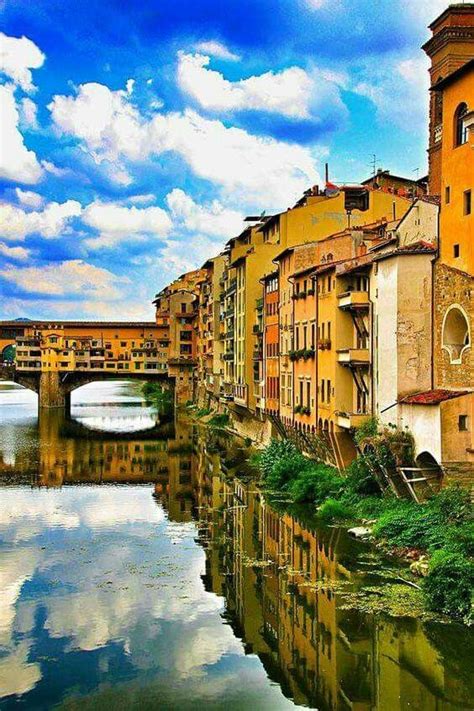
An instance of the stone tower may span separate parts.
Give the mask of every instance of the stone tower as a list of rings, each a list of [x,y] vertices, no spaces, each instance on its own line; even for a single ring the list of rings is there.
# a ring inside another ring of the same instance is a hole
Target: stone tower
[[[432,32],[432,37],[424,44],[423,48],[431,60],[430,77],[432,86],[474,57],[474,2],[451,4],[446,10],[431,23],[429,28]],[[430,100],[429,153],[430,194],[441,194],[441,149],[443,137],[442,132],[442,95],[438,92],[431,92]]]

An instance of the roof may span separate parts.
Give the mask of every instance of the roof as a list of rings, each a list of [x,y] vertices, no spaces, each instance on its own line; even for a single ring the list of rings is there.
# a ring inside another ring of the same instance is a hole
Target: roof
[[[11,321],[0,321],[0,327],[6,326],[31,328],[38,327],[54,328],[84,326],[92,327],[131,328],[149,328],[157,326],[156,322],[129,322],[107,321],[85,321],[78,320],[72,321],[62,320],[56,319],[45,320]]]
[[[474,58],[468,61],[460,67],[455,70],[445,77],[441,79],[432,86],[430,90],[434,90],[435,91],[446,88],[451,83],[470,71],[474,70]]]
[[[474,3],[465,3],[452,3],[440,14],[429,24],[429,29],[434,30],[437,26],[446,16],[454,11],[457,14],[461,13],[466,14],[474,10]]]
[[[273,215],[272,215],[265,219],[265,221],[256,229],[259,231],[263,231],[267,229],[273,224],[278,222],[282,213],[277,213]]]
[[[469,391],[455,391],[443,389],[435,389],[414,394],[401,399],[400,402],[403,404],[428,405],[437,405],[445,401],[469,394]]]
[[[393,250],[376,255],[373,256],[374,261],[378,261],[395,256],[413,255],[436,254],[437,248],[431,243],[422,240],[417,242],[399,247]]]

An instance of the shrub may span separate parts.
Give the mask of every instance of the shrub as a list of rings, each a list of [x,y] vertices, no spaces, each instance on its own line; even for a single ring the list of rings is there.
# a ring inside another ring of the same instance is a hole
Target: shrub
[[[280,459],[297,454],[300,454],[294,444],[289,440],[282,440],[272,439],[268,446],[263,450],[259,458],[259,465],[263,478],[266,479],[272,472],[273,467]]]
[[[225,413],[226,414],[216,414],[211,417],[208,424],[212,426],[219,427],[226,427],[229,423],[229,415]]]
[[[201,418],[209,415],[211,412],[210,408],[207,407],[199,409],[196,413],[196,417]]]
[[[347,504],[339,500],[333,498],[329,498],[321,504],[318,510],[318,517],[325,522],[328,523],[339,521],[346,521],[354,517],[354,510]]]
[[[364,496],[381,495],[380,487],[371,470],[366,459],[360,456],[353,460],[347,469],[345,483],[348,494],[352,494],[360,496]]]
[[[430,563],[429,573],[424,582],[424,591],[429,605],[432,610],[458,617],[468,617],[472,610],[472,597],[474,585],[474,563],[460,553],[447,549],[435,551]]]
[[[306,464],[290,484],[288,490],[293,499],[297,502],[311,502],[319,504],[329,497],[333,497],[340,493],[343,486],[343,482],[337,471],[332,467],[322,464],[318,464],[305,460]]]

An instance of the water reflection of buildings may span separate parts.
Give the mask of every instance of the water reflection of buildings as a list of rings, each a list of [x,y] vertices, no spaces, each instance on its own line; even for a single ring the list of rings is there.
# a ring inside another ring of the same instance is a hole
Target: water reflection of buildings
[[[155,496],[160,500],[172,522],[196,522],[198,539],[206,553],[206,568],[202,578],[206,589],[226,598],[226,618],[248,653],[258,654],[269,676],[297,703],[328,711],[400,711],[411,708],[420,711],[453,711],[470,708],[473,695],[472,642],[464,628],[425,624],[415,619],[399,619],[369,615],[343,609],[331,580],[357,587],[363,575],[358,571],[373,564],[369,550],[334,528],[320,530],[302,515],[280,511],[255,490],[254,482],[245,479],[246,448],[222,434],[200,429],[179,420],[174,427],[164,428],[149,439],[115,437],[104,434],[85,434],[53,412],[39,422],[39,432],[24,438],[25,452],[21,448],[0,467],[0,472],[7,476],[13,470],[24,474],[37,469],[32,483],[51,487],[75,483],[153,483]]]
[[[320,530],[296,516],[276,511],[255,489],[254,484],[223,476],[214,440],[210,447],[199,438],[190,452],[190,480],[170,477],[166,493],[170,518],[187,521],[192,514],[198,519],[199,538],[206,551],[206,572],[203,578],[206,589],[226,597],[226,617],[248,652],[259,656],[268,673],[296,703],[330,711],[400,711],[408,708],[423,711],[451,711],[470,708],[474,690],[472,676],[458,673],[468,654],[467,648],[457,648],[457,639],[465,632],[460,628],[424,624],[415,619],[399,619],[370,615],[342,609],[341,600],[330,581],[340,581],[356,588],[362,576],[358,570],[371,564],[369,552],[336,529]],[[456,673],[456,658],[460,653],[463,658]],[[186,508],[180,508],[185,494]]]

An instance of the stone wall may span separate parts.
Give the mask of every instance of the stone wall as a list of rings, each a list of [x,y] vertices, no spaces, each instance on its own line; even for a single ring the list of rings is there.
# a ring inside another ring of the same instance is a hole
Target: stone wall
[[[474,329],[474,277],[458,270],[437,262],[434,271],[434,324],[435,336],[434,353],[435,375],[435,387],[453,389],[474,389],[474,348],[472,344]],[[442,335],[443,323],[447,310],[453,305],[459,305],[467,315],[470,327],[471,346],[463,353],[460,364],[451,363],[449,353],[442,346]]]

